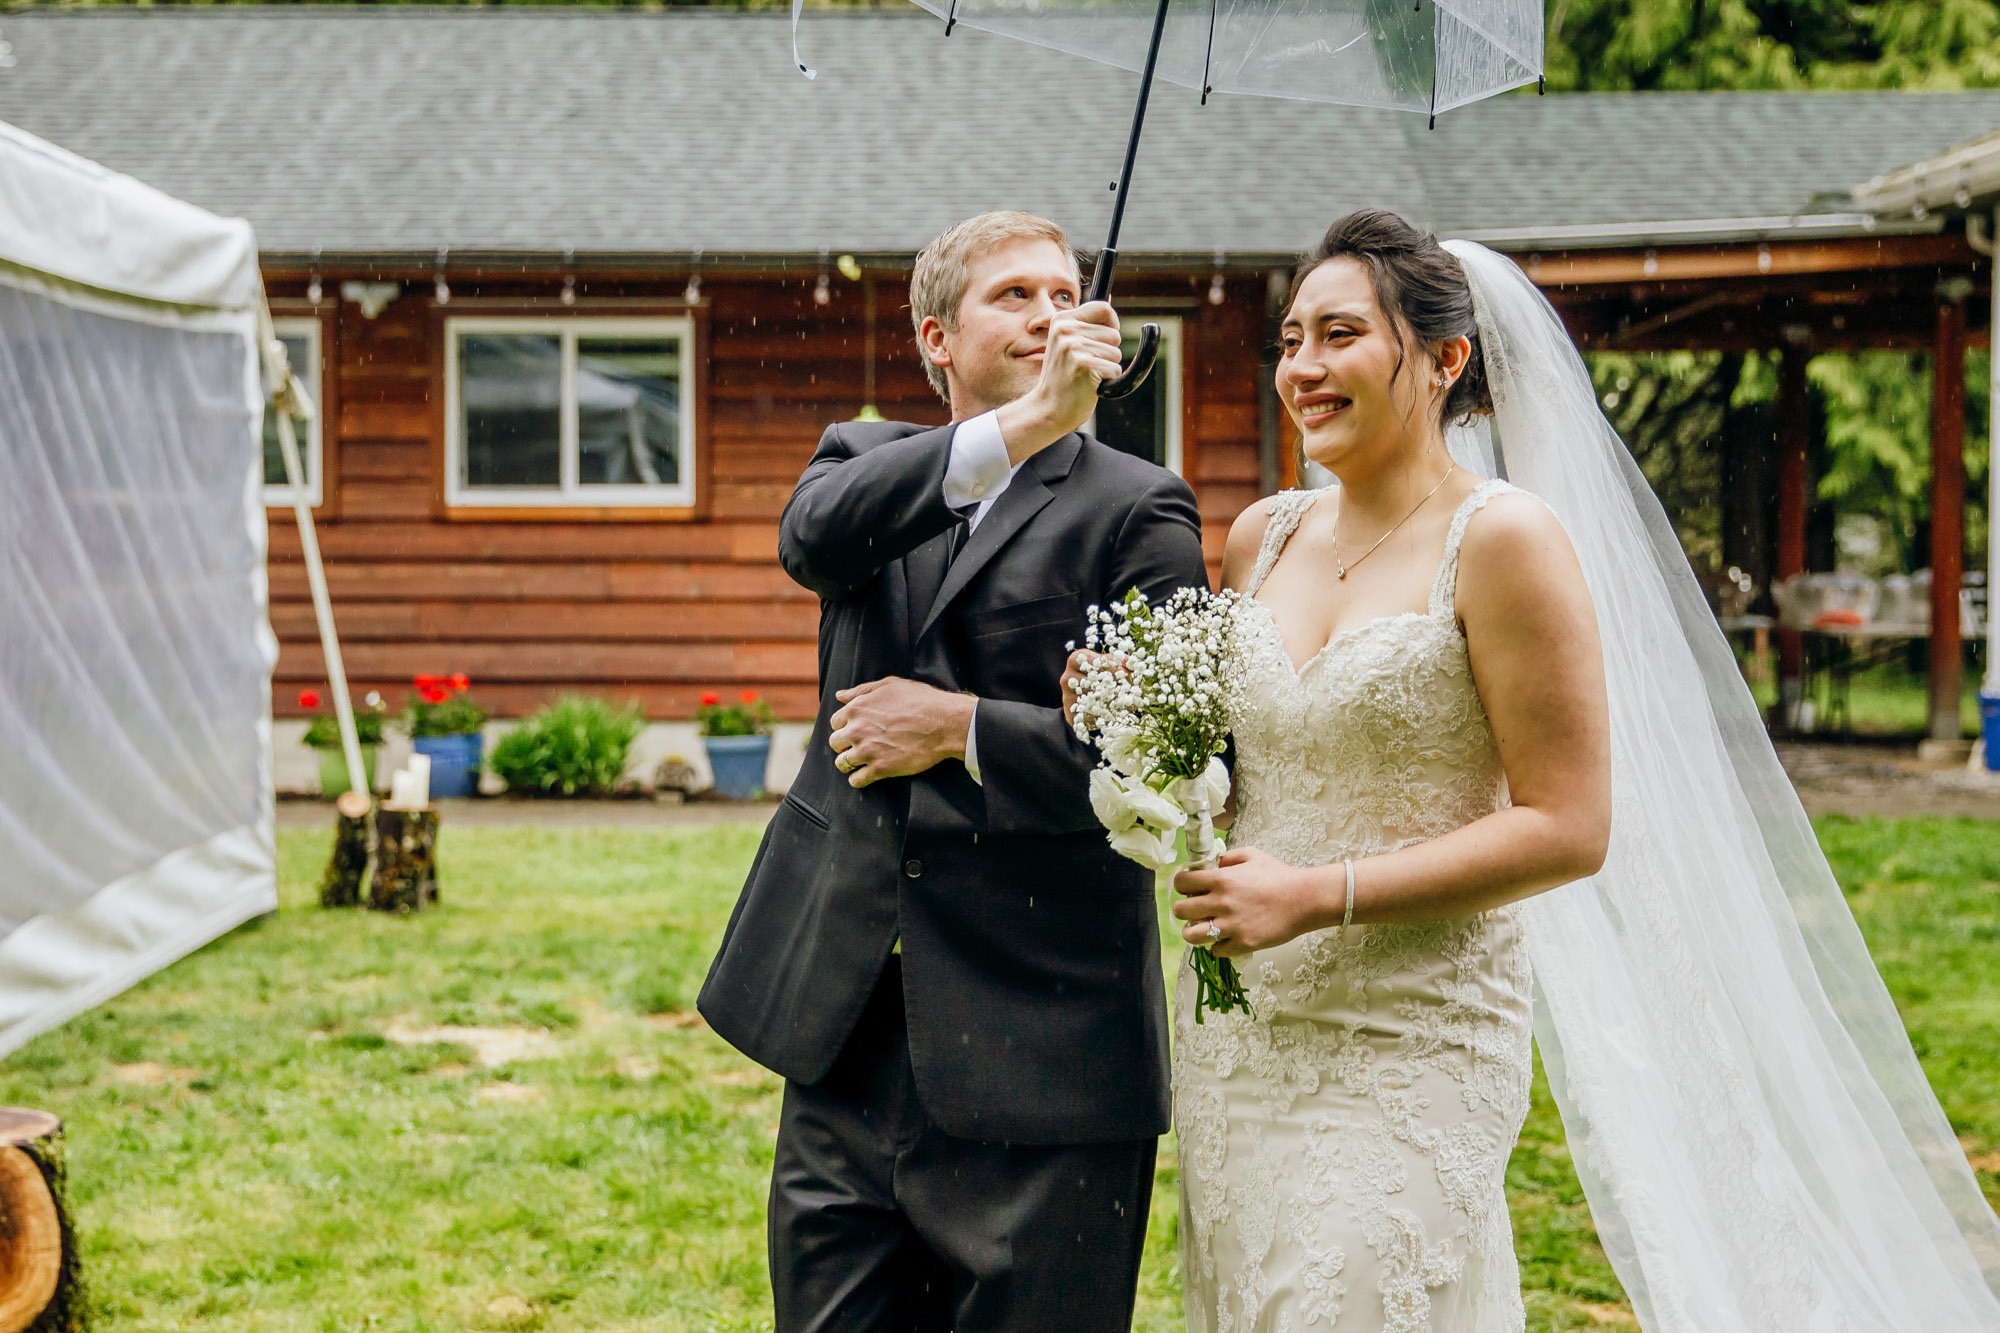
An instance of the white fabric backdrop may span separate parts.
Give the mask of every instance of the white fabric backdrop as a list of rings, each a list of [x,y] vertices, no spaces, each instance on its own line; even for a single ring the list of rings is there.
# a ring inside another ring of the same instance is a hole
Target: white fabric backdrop
[[[257,273],[248,224],[220,219],[0,125],[0,737],[0,1055],[251,917],[276,907],[268,692],[277,650],[267,620],[260,442],[262,399],[255,352]]]

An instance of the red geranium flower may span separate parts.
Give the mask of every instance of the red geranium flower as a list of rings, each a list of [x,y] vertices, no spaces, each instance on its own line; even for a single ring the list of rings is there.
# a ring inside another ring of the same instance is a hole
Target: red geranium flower
[[[464,673],[455,673],[449,679],[449,685],[452,690],[460,692],[468,691],[470,685],[469,676]]]
[[[446,683],[446,678],[442,676],[425,674],[419,674],[414,677],[413,684],[417,690],[422,691],[434,689]]]
[[[758,693],[753,689],[746,689],[741,692],[740,697],[741,702],[745,704],[753,704],[757,702],[758,698]]]
[[[320,705],[321,699],[319,694],[315,691],[309,689],[301,691],[298,697],[299,706],[308,709],[315,709]]]
[[[706,691],[700,697],[700,703],[704,706],[718,706],[721,702],[721,695],[715,691]]]
[[[437,685],[433,685],[420,690],[420,698],[427,704],[435,705],[444,703],[448,701],[451,693],[447,688]]]

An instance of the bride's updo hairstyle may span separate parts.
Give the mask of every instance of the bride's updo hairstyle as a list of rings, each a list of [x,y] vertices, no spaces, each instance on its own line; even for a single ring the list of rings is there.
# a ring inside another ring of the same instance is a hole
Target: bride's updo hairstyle
[[[1377,303],[1392,320],[1405,346],[1394,373],[1399,377],[1410,338],[1426,348],[1463,335],[1471,344],[1470,356],[1442,404],[1442,424],[1454,424],[1494,412],[1469,285],[1460,262],[1429,231],[1416,227],[1392,211],[1366,207],[1346,215],[1333,224],[1318,244],[1301,257],[1286,301],[1289,309],[1306,277],[1323,264],[1342,257],[1363,263],[1371,270]]]

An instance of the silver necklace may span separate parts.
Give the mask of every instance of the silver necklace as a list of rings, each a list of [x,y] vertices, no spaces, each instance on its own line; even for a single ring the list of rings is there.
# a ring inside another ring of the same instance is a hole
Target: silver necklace
[[[1407,513],[1386,531],[1349,566],[1341,561],[1338,546],[1338,524],[1344,512],[1344,500],[1340,509],[1336,511],[1332,535],[1339,580],[1344,581],[1350,569],[1357,566],[1377,549],[1391,535],[1412,517],[1444,484],[1456,470],[1455,460],[1437,484]]]

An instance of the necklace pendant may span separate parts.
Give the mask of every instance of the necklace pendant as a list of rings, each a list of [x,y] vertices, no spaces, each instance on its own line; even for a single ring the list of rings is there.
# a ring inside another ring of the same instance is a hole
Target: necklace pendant
[[[1347,571],[1343,568],[1338,570],[1337,576],[1340,581],[1344,581],[1347,576]]]

